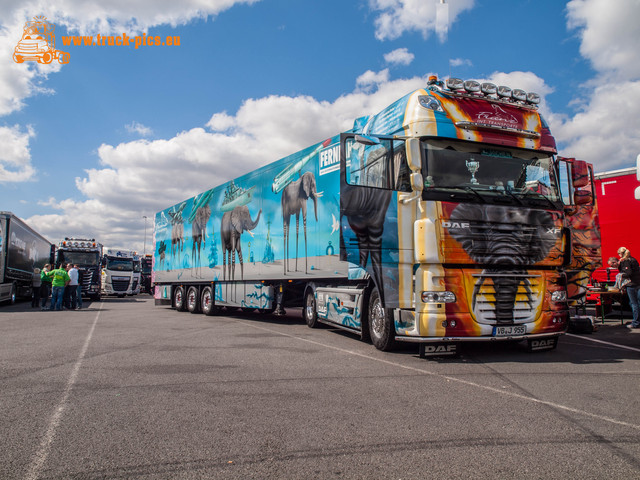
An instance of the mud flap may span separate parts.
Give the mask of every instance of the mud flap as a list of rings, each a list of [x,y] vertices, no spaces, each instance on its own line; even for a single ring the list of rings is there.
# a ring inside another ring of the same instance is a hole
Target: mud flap
[[[422,344],[419,345],[419,354],[420,358],[444,357],[445,356],[457,356],[459,353],[459,343],[446,343],[438,342],[440,343]]]
[[[535,352],[539,351],[552,350],[557,347],[558,339],[560,337],[555,337],[536,339],[531,339],[527,340],[527,348],[528,352]]]

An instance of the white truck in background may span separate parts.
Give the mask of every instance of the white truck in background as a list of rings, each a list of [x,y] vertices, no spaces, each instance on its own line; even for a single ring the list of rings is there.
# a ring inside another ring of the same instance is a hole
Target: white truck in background
[[[103,256],[102,263],[102,295],[115,295],[122,298],[126,295],[133,295],[135,288],[134,260],[135,252],[123,250],[108,249]]]

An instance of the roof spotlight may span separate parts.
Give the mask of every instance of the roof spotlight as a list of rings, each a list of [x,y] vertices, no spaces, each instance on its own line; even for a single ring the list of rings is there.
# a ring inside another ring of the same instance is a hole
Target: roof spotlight
[[[527,98],[526,92],[524,90],[518,89],[513,89],[512,94],[513,98],[518,101],[525,102]]]
[[[459,90],[463,88],[463,82],[461,79],[457,78],[448,78],[446,81],[446,87],[451,90]]]
[[[496,94],[497,90],[497,88],[495,84],[491,83],[482,83],[481,86],[481,92],[486,95]]]
[[[471,80],[467,80],[466,82],[465,80],[463,85],[465,90],[470,93],[479,92],[480,90],[480,85],[477,81]]]
[[[527,92],[527,101],[528,103],[536,105],[540,103],[540,97],[537,93],[533,92],[529,92],[528,94]]]
[[[509,99],[507,98],[512,98],[512,89],[506,86],[498,86],[497,88],[497,92],[498,96],[504,98]]]

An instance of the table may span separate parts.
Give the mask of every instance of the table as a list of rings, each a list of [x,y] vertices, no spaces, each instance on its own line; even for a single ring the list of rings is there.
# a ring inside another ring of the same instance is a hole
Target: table
[[[612,308],[615,302],[617,302],[620,316],[621,324],[624,324],[624,321],[622,307],[622,296],[626,294],[624,294],[618,290],[589,290],[589,293],[598,294],[600,297],[600,313],[602,324],[604,324],[605,314],[605,305],[605,301],[607,298],[610,299]]]

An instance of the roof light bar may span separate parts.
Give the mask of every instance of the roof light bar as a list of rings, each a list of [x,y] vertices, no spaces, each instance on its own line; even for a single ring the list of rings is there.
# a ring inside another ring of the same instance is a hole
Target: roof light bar
[[[490,95],[494,94],[494,96],[497,92],[497,87],[495,84],[491,83],[482,83],[480,88],[482,93],[486,95]]]
[[[540,103],[540,96],[536,93],[532,92],[528,92],[530,93],[527,93],[527,102],[531,104],[536,105]]]
[[[459,90],[463,89],[463,82],[461,79],[457,78],[448,78],[446,82],[446,87],[451,90]]]
[[[498,86],[497,91],[497,95],[502,98],[508,99],[512,98],[512,89],[506,86]]]
[[[526,93],[524,90],[520,89],[513,89],[512,94],[513,98],[518,101],[525,102],[527,97]]]
[[[470,93],[480,92],[480,86],[479,82],[472,80],[466,80],[468,81],[464,81],[463,85],[465,90]]]

